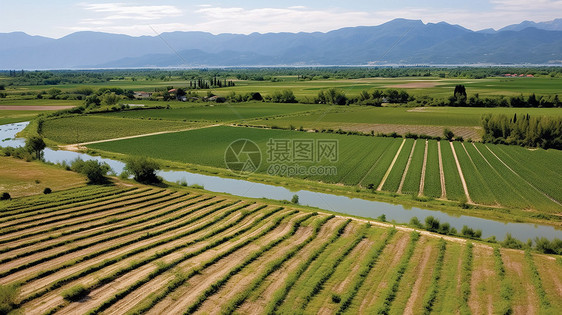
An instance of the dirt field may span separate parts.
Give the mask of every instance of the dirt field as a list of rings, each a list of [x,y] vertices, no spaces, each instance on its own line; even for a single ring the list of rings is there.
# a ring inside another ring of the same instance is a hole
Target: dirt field
[[[311,212],[289,206],[280,207],[259,201],[245,201],[195,190],[184,190],[138,187],[83,187],[0,203],[0,284],[19,282],[20,288],[16,302],[23,314],[52,313],[70,314],[99,313],[109,314],[138,313],[156,314],[169,313],[264,313],[268,312],[333,314],[338,312],[363,313],[383,312],[416,314],[416,310],[429,307],[436,312],[455,313],[468,306],[474,313],[488,313],[502,298],[498,293],[498,279],[490,246],[476,243],[473,248],[474,262],[468,274],[463,268],[468,247],[464,239],[424,232],[417,234],[412,229],[388,224]],[[509,306],[516,314],[540,312],[559,313],[562,266],[547,255],[534,255],[534,260],[526,259],[522,251],[502,250],[507,276],[515,291]],[[427,307],[425,298],[431,290],[439,237],[446,240],[445,259],[434,303]],[[539,278],[551,303],[549,308],[540,305],[537,296],[537,279],[532,279],[530,260],[537,266]],[[63,297],[63,291],[83,285],[85,296]],[[460,279],[468,279],[468,300],[462,303]]]

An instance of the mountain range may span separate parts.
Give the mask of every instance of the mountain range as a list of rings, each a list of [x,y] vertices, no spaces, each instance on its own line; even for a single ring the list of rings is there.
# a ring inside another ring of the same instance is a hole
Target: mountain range
[[[419,64],[459,65],[464,64],[562,64],[562,19],[538,23],[526,21],[515,25],[511,25],[497,31],[492,29],[473,31],[458,25],[453,25],[443,22],[426,24],[419,20],[396,19],[377,26],[349,27],[324,33],[318,32],[309,33],[225,34],[214,35],[206,32],[169,32],[154,36],[144,36],[136,37],[125,35],[94,32],[77,32],[58,39],[28,35],[22,32],[0,33],[0,69],[56,69],[103,68],[180,67],[245,66],[354,65]]]

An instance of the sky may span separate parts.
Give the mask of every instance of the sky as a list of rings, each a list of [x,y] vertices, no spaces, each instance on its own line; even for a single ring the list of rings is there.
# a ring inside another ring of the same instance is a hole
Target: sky
[[[525,20],[540,22],[562,17],[562,0],[430,0],[426,1],[414,0],[346,0],[306,0],[302,1],[240,0],[206,1],[192,0],[186,1],[172,0],[156,1],[130,0],[106,1],[76,1],[60,0],[40,1],[18,0],[0,0],[0,33],[22,31],[28,34],[59,38],[77,31],[96,31],[140,36],[173,31],[203,31],[215,34],[224,33],[312,32],[317,31],[324,32],[345,27],[378,25],[396,18],[421,20],[426,23],[444,22],[461,25],[473,30],[492,28],[498,29],[511,24],[517,24]]]

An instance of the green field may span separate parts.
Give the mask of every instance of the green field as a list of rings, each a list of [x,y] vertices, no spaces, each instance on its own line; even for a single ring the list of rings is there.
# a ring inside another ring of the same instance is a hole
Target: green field
[[[528,114],[532,116],[562,116],[562,108],[477,108],[433,107],[417,108],[389,107],[350,106],[346,107],[330,106],[324,110],[305,115],[276,118],[265,121],[257,120],[251,123],[286,127],[290,125],[316,129],[325,128],[340,128],[344,129],[346,125],[376,124],[418,125],[437,126],[465,126],[469,127],[480,126],[481,117],[485,114],[504,114],[510,116]]]
[[[236,121],[243,122],[246,120],[262,117],[284,115],[298,113],[304,113],[315,110],[325,108],[325,106],[319,105],[297,104],[282,104],[258,102],[250,102],[248,103],[220,104],[215,104],[206,106],[200,105],[191,106],[182,108],[178,107],[169,109],[154,109],[138,110],[100,114],[100,116],[109,117],[148,119],[178,120],[219,122]]]
[[[99,117],[92,115],[85,116],[78,116],[49,119],[43,123],[42,131],[42,135],[59,143],[68,144],[72,144],[99,140],[116,138],[163,131],[182,130],[199,126],[202,124],[179,121],[165,121],[151,120],[129,119],[109,117]]]
[[[556,314],[562,307],[558,290],[562,276],[562,265],[549,255],[505,249],[454,237],[442,238],[439,234],[417,232],[413,229],[313,212],[309,209],[213,194],[202,190],[161,188],[119,183],[115,186],[84,186],[54,193],[0,202],[0,286],[3,294],[1,304],[2,310],[31,314],[59,313],[66,314],[129,313],[167,314],[192,313],[312,314],[403,313],[413,309],[439,313],[512,313],[522,308],[531,313]]]
[[[259,145],[262,155],[262,162],[258,172],[266,174],[273,163],[267,163],[269,139],[312,140],[337,140],[339,145],[339,158],[337,162],[322,161],[322,163],[294,162],[305,167],[323,165],[337,167],[337,174],[323,176],[312,174],[295,175],[294,177],[337,184],[355,185],[377,188],[382,182],[384,175],[388,172],[388,177],[381,188],[386,191],[396,192],[399,187],[414,141],[407,139],[399,155],[396,155],[404,139],[357,136],[237,127],[220,126],[209,128],[87,145],[89,148],[132,155],[146,155],[159,159],[220,168],[225,168],[224,156],[226,148],[233,142],[239,139],[250,139]],[[557,151],[536,150],[532,151],[518,147],[465,143],[466,151],[461,143],[454,143],[454,148],[467,183],[469,195],[474,198],[475,203],[486,205],[498,205],[556,213],[561,212],[559,187],[562,187],[562,176],[554,171],[546,171],[544,166],[558,159]],[[449,142],[440,141],[447,200],[467,201],[461,182],[459,171],[453,156],[453,152]],[[433,197],[441,197],[437,147],[435,141],[429,141],[424,194]],[[407,193],[416,193],[419,188],[423,156],[414,151],[406,179],[414,182],[404,183]],[[513,151],[510,155],[517,156],[522,155],[535,162],[521,167],[516,160],[493,155],[495,151],[501,153],[506,150]],[[391,169],[390,165],[396,156],[396,161]],[[481,184],[492,185],[489,190]],[[421,150],[419,143],[416,148]]]
[[[19,122],[28,121],[33,119],[39,114],[43,112],[41,111],[11,110],[0,110],[0,125],[5,124],[9,124]]]

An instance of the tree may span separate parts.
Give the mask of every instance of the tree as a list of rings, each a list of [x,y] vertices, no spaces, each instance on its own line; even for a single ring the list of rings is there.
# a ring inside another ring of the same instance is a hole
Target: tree
[[[466,104],[467,96],[466,89],[464,85],[456,85],[455,88],[453,96],[454,98],[454,105],[461,106],[467,105]]]
[[[48,194],[52,193],[52,190],[51,189],[47,187],[48,188],[45,188],[43,192],[44,194]]]
[[[148,184],[153,183],[160,183],[161,179],[156,176],[156,171],[161,169],[160,165],[155,161],[146,157],[132,157],[127,161],[125,169],[130,173],[133,174],[135,180],[139,182]]]
[[[451,129],[445,128],[443,132],[444,137],[449,141],[452,141],[454,137],[454,133],[450,130]]]
[[[117,104],[121,98],[113,92],[111,93],[107,93],[103,95],[101,101],[103,105],[111,106]]]
[[[299,196],[295,194],[296,195],[293,195],[291,202],[294,204],[298,204],[299,202]]]
[[[463,85],[456,85],[454,91],[454,97],[458,99],[464,97],[466,100],[467,95],[465,86]]]
[[[46,147],[46,145],[42,137],[36,136],[32,136],[26,140],[26,143],[25,148],[31,153],[35,153],[36,159],[41,159],[42,153],[42,152]]]
[[[76,172],[80,173],[84,175],[88,178],[90,184],[103,184],[108,182],[106,175],[110,170],[110,166],[106,163],[101,163],[95,160],[91,160],[85,161],[79,158],[78,158],[71,163],[71,169]]]

